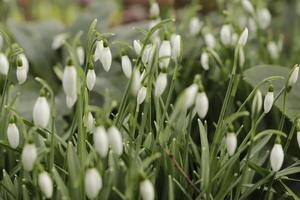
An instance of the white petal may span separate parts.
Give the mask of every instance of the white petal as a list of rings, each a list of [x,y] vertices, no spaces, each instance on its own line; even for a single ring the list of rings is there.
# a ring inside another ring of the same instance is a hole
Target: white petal
[[[284,154],[281,144],[275,144],[272,149],[271,151],[270,158],[271,166],[273,171],[279,171],[282,166],[284,158]]]
[[[260,112],[262,107],[262,94],[260,90],[257,90],[257,91],[253,99],[251,110],[252,114],[255,114],[256,112],[256,114]]]
[[[235,133],[227,133],[226,138],[226,145],[228,154],[231,156],[233,155],[236,149],[237,145],[237,138]]]
[[[254,10],[253,6],[249,0],[242,0],[242,5],[245,11],[249,13],[250,14],[254,12]]]
[[[66,34],[62,33],[64,34],[59,34],[57,35],[53,38],[52,47],[53,50],[59,49],[65,42],[66,36]]]
[[[141,87],[137,95],[137,104],[139,105],[143,103],[146,97],[147,93],[147,88],[143,86],[144,87]]]
[[[209,70],[209,55],[205,52],[204,51],[201,55],[201,61],[200,59],[201,63],[201,64],[204,70]]]
[[[33,169],[35,161],[37,157],[37,150],[34,144],[25,144],[24,148],[23,149],[21,157],[22,161],[23,167],[26,171],[31,171]]]
[[[295,84],[296,84],[297,80],[298,80],[299,70],[299,66],[296,66],[291,74],[290,79],[289,77],[288,85],[291,86]]]
[[[159,49],[159,64],[160,68],[167,68],[170,62],[171,52],[171,46],[170,41],[166,40],[164,40],[161,45]]]
[[[272,92],[267,92],[267,93],[264,100],[264,112],[267,113],[271,110],[273,104],[274,98],[274,93]]]
[[[48,173],[44,171],[45,172],[41,172],[38,176],[38,184],[40,188],[41,192],[42,191],[46,198],[48,198],[48,199],[52,197],[53,191],[53,182],[51,178]]]
[[[132,65],[130,60],[128,56],[127,55],[123,55],[125,56],[122,56],[121,60],[121,64],[124,75],[129,79],[131,78],[132,70]]]
[[[177,59],[177,57],[178,59],[181,53],[181,36],[177,34],[172,34],[171,38],[172,54],[173,58]]]
[[[133,76],[131,86],[131,88],[133,95],[137,95],[138,92],[141,87],[141,82],[142,80],[141,75],[138,69],[136,69],[135,71],[134,69]]]
[[[77,96],[72,97],[68,96],[66,96],[66,103],[68,108],[72,108],[73,107],[77,100]]]
[[[223,25],[220,32],[220,38],[223,45],[227,46],[231,44],[232,34],[231,26],[227,24],[225,25]]]
[[[96,82],[96,75],[94,70],[93,69],[89,69],[86,76],[86,81],[87,87],[89,90],[89,91],[93,90],[94,87]]]
[[[187,109],[191,107],[194,104],[196,95],[197,94],[198,86],[196,84],[192,84],[192,85],[185,89],[184,92],[184,99],[183,103],[184,101],[183,109]]]
[[[157,78],[156,82],[155,83],[155,89],[154,93],[156,97],[160,97],[162,95],[166,88],[167,84],[167,74],[165,73],[160,73]]]
[[[91,112],[88,112],[87,119],[87,130],[88,132],[92,132],[94,129],[95,124],[95,120]]]
[[[190,20],[189,27],[189,31],[192,36],[193,36],[197,35],[200,31],[203,25],[203,21],[202,23],[198,18],[199,17],[194,17]]]
[[[25,57],[25,53],[24,55],[23,53],[19,55],[19,57],[22,61],[22,66],[25,67],[26,71],[27,74],[29,70],[29,62],[26,56]]]
[[[39,97],[38,97],[33,108],[33,121],[36,127],[46,128],[48,124],[50,117],[50,108],[48,103],[46,97],[41,96]]]
[[[98,61],[96,60],[101,60],[102,58],[101,59],[102,55],[102,52],[104,47],[103,40],[99,41],[97,41],[96,44],[96,46],[93,57],[94,57],[94,62]]]
[[[109,145],[111,149],[112,149],[115,154],[120,156],[123,152],[123,146],[121,133],[119,131],[116,127],[113,126],[108,129],[108,133]]]
[[[214,48],[215,46],[215,40],[214,36],[210,33],[208,33],[204,35],[204,39],[206,44],[209,48]]]
[[[241,46],[245,46],[248,38],[248,30],[246,27],[240,36],[239,41],[238,39],[238,44],[243,45]]]
[[[82,65],[84,64],[84,60],[85,54],[83,47],[80,46],[76,48],[77,56],[78,56],[79,64]]]
[[[195,107],[197,112],[199,116],[199,117],[203,119],[207,114],[209,106],[209,102],[207,96],[205,92],[201,92],[197,94],[195,103]]]
[[[140,183],[140,193],[143,200],[154,200],[155,197],[153,184],[148,180],[145,180]]]
[[[64,91],[67,96],[73,97],[77,96],[77,72],[74,66],[66,66],[64,70],[63,77],[63,87]]]
[[[106,132],[104,128],[105,127],[99,126],[101,127],[97,127],[94,133],[94,145],[95,149],[100,156],[102,157],[106,157],[108,152],[109,143],[108,141],[108,137]]]
[[[101,62],[105,71],[109,71],[109,70],[111,66],[112,61],[112,57],[111,52],[109,47],[104,47],[102,51],[102,55],[100,59]]]
[[[19,84],[22,84],[26,81],[27,77],[27,71],[25,67],[23,66],[18,66],[16,72],[17,77]]]
[[[16,148],[18,147],[19,143],[19,132],[18,128],[15,123],[9,123],[8,126],[7,131],[7,135],[8,141],[11,147],[15,149]]]
[[[279,56],[279,51],[278,47],[274,41],[272,41],[267,44],[267,49],[269,53],[271,58],[273,59],[277,59]]]
[[[93,199],[97,197],[99,192],[102,187],[102,179],[99,173],[96,168],[91,168],[86,171],[84,182],[85,184],[85,191],[88,198]]]
[[[135,51],[137,55],[140,55],[142,49],[141,44],[139,40],[134,40],[133,42],[133,46]]]
[[[299,148],[300,148],[300,131],[297,131],[297,140]]]
[[[9,67],[9,63],[7,59],[6,55],[5,55],[2,53],[0,53],[0,73],[4,75],[7,75],[8,73]]]
[[[257,12],[258,23],[260,28],[263,29],[269,28],[267,27],[270,25],[272,16],[271,15],[268,9],[264,8],[260,9]]]
[[[150,12],[150,16],[154,18],[160,17],[159,16],[160,10],[159,6],[157,2],[153,2],[155,3],[152,3],[150,7],[150,11],[148,12]]]

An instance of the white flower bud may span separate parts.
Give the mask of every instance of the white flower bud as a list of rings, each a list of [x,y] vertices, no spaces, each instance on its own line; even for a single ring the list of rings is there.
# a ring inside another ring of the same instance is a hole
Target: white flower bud
[[[95,85],[96,81],[96,75],[94,69],[89,69],[86,76],[86,81],[87,87],[89,91],[92,91]]]
[[[123,152],[123,146],[121,133],[119,131],[116,127],[113,126],[108,129],[108,135],[109,145],[112,150],[116,155],[120,156]]]
[[[86,125],[87,129],[88,132],[92,132],[94,129],[95,124],[95,120],[91,112],[88,112],[87,117],[87,121]]]
[[[214,34],[208,33],[204,35],[204,40],[206,44],[209,48],[214,48],[215,46],[215,37],[212,35]]]
[[[195,108],[199,117],[202,119],[206,117],[208,111],[209,105],[209,101],[205,92],[201,92],[197,94],[195,102]]]
[[[127,55],[123,55],[125,56],[122,56],[121,60],[121,64],[124,75],[129,79],[131,78],[132,70],[132,65],[130,60],[128,56]]]
[[[37,155],[37,150],[35,145],[33,144],[25,144],[25,145],[22,152],[21,159],[22,160],[23,168],[27,171],[31,171],[33,169],[35,161],[36,161]]]
[[[112,61],[112,57],[110,49],[107,45],[107,47],[104,46],[103,50],[102,48],[102,57],[101,55],[100,60],[105,71],[109,71],[109,70],[111,66]]]
[[[141,82],[142,80],[141,75],[138,69],[135,69],[133,73],[132,83],[131,84],[131,88],[133,95],[137,95],[138,92],[141,87]]]
[[[98,60],[102,60],[101,56],[102,57],[103,56],[102,53],[104,46],[103,40],[99,40],[101,41],[96,41],[96,45],[93,57],[94,58],[94,62],[96,62]]]
[[[236,149],[237,145],[237,138],[235,133],[231,132],[229,132],[228,134],[227,132],[226,139],[226,143],[227,151],[230,157],[231,156],[234,154],[234,153]]]
[[[145,180],[140,183],[140,193],[143,200],[154,200],[155,196],[155,194],[153,193],[155,193],[153,185],[150,180],[146,180],[148,179]]]
[[[158,76],[155,83],[155,92],[154,90],[155,97],[160,97],[162,95],[166,88],[167,84],[167,74],[162,72],[158,75]]]
[[[271,110],[274,100],[274,95],[273,91],[268,91],[265,97],[264,102],[264,112],[267,113]]]
[[[67,97],[67,105],[71,105],[73,106],[77,99],[77,72],[75,67],[71,65],[72,66],[66,66],[64,70],[63,77],[63,88],[65,93]],[[71,108],[69,106],[67,107]]]
[[[280,144],[274,144],[274,145],[271,151],[270,158],[271,166],[273,171],[279,171],[282,166],[284,158],[284,153],[282,147],[282,145]]]
[[[231,44],[232,36],[232,29],[230,25],[226,24],[227,25],[223,25],[220,32],[220,39],[223,45],[225,46],[229,46]]]
[[[159,17],[160,11],[160,10],[159,6],[157,2],[155,2],[151,4],[150,9],[150,16],[151,18],[155,18]]]
[[[22,84],[26,81],[27,77],[27,72],[25,68],[26,67],[20,66],[18,66],[16,71],[17,79],[20,85],[21,84]]]
[[[189,23],[189,33],[193,36],[195,36],[200,32],[203,25],[203,22],[200,21],[198,17],[195,17],[191,18],[191,19]]]
[[[247,42],[248,36],[248,28],[245,28],[241,35],[240,36],[238,42],[239,45],[245,46]]]
[[[137,96],[137,104],[139,105],[143,103],[146,97],[147,93],[147,88],[143,86],[139,89]]]
[[[252,3],[248,0],[242,0],[241,2],[244,9],[248,14],[252,14],[254,11],[254,9]]]
[[[85,184],[85,191],[88,198],[93,199],[97,197],[100,190],[101,190],[102,186],[102,180],[101,176],[96,168],[91,168],[86,171],[84,182]]]
[[[267,49],[269,53],[270,56],[273,60],[278,59],[279,55],[279,50],[277,44],[273,41],[269,42],[267,45]]]
[[[104,127],[102,126],[98,126],[95,131],[93,136],[94,142],[94,146],[97,153],[102,157],[106,157],[108,152],[109,145],[108,136]]]
[[[7,135],[8,141],[10,146],[15,149],[16,148],[18,147],[19,143],[19,132],[18,128],[15,123],[9,123],[8,126],[7,131]]]
[[[297,80],[298,80],[299,70],[299,65],[297,65],[293,70],[289,78],[288,82],[288,86],[294,86],[292,85],[296,84]]]
[[[147,44],[145,47],[144,52],[143,50],[142,61],[144,64],[150,63],[149,62],[151,59],[150,58],[152,46],[152,44]]]
[[[260,90],[257,90],[255,95],[253,99],[251,110],[252,114],[255,115],[253,114],[257,114],[261,111],[262,105],[262,94]]]
[[[0,73],[4,75],[7,75],[9,70],[9,63],[5,54],[1,53],[0,54]]]
[[[203,69],[205,70],[209,70],[209,57],[208,53],[204,52],[201,54],[201,56],[200,61]]]
[[[67,37],[68,36],[64,33],[60,34],[59,34],[54,37],[52,43],[52,49],[55,50],[59,49],[62,45],[63,46]]]
[[[181,51],[181,36],[178,34],[172,34],[171,39],[172,52],[172,56],[174,59],[178,59],[180,57]]]
[[[47,97],[41,96],[40,95],[37,99],[33,108],[33,121],[35,126],[42,128],[46,128],[49,122],[50,116],[50,108],[46,98]]]
[[[183,105],[183,109],[187,109],[191,107],[195,102],[196,95],[198,90],[198,88],[197,84],[193,84],[191,85],[187,88],[185,89],[183,93],[184,97]]]
[[[47,172],[44,171],[42,172],[38,175],[38,184],[40,188],[40,189],[46,198],[50,199],[52,197],[53,191],[53,182],[51,178]]]
[[[82,46],[78,46],[76,49],[77,54],[79,63],[81,65],[85,64],[84,63],[85,55],[84,48]]]
[[[257,11],[257,15],[259,27],[262,29],[264,29],[268,28],[271,22],[271,19],[272,17],[268,9],[266,8],[262,8]]]
[[[245,58],[244,49],[243,48],[239,48],[239,66],[243,66],[245,62]]]
[[[137,55],[140,55],[142,48],[141,44],[139,40],[134,40],[133,42],[133,46],[135,51]]]
[[[161,45],[159,49],[159,64],[160,68],[167,68],[169,66],[171,54],[171,46],[170,41],[166,40],[164,40]]]

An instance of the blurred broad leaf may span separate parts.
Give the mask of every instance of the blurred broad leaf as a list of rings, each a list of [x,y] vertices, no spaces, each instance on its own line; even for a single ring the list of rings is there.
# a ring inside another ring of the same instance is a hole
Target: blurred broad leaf
[[[8,24],[9,29],[16,42],[24,49],[25,53],[28,58],[30,62],[30,71],[37,75],[48,81],[51,86],[55,85],[56,81],[52,68],[55,63],[56,58],[55,52],[51,48],[52,41],[54,36],[63,31],[64,27],[63,24],[57,21],[30,22],[24,23],[17,22],[10,20]]]
[[[286,67],[269,65],[258,65],[260,66],[256,66],[252,67],[244,72],[246,82],[250,83],[253,87],[259,83],[259,82],[268,77],[273,76],[282,76],[286,78],[287,78],[289,73],[290,69]],[[286,106],[286,114],[288,118],[292,121],[297,117],[299,116],[300,110],[300,93],[299,95],[300,87],[300,82],[298,81],[289,93],[288,96]],[[274,87],[275,96],[285,85],[285,81],[287,80],[275,80],[272,83]],[[281,95],[281,96],[278,100],[275,105],[281,111],[282,111],[283,99],[283,95]],[[268,84],[266,84],[261,88],[260,88],[263,94],[267,94],[266,93],[268,89]]]

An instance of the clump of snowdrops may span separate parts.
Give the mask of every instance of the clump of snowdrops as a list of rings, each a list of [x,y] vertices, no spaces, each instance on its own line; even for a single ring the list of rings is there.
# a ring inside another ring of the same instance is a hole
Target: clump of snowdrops
[[[40,84],[40,92],[32,109],[32,120],[24,119],[15,108],[17,96],[12,96],[11,91],[16,84],[25,84],[29,71],[29,62],[21,47],[13,43],[7,34],[1,30],[1,41],[6,48],[0,55],[0,74],[5,81],[1,98],[1,132],[7,135],[1,140],[3,173],[0,190],[2,199],[141,199],[145,200],[164,199],[247,199],[254,195],[261,197],[270,198],[275,196],[295,198],[296,194],[284,183],[292,174],[300,172],[299,161],[285,163],[285,155],[296,128],[298,142],[300,142],[300,121],[296,120],[289,133],[284,133],[283,128],[285,121],[285,104],[278,129],[258,130],[259,124],[269,114],[278,98],[283,96],[285,102],[298,79],[299,65],[294,65],[286,79],[282,76],[271,76],[263,80],[252,89],[244,100],[235,106],[237,90],[241,84],[246,57],[247,44],[253,29],[265,29],[270,25],[271,16],[267,8],[255,9],[249,0],[241,0],[241,6],[249,16],[248,21],[251,31],[245,26],[241,29],[234,28],[232,24],[226,23],[219,28],[219,36],[211,32],[198,17],[192,17],[189,22],[187,36],[203,41],[202,48],[193,50],[199,53],[199,60],[195,61],[183,56],[185,42],[177,31],[173,19],[161,20],[159,7],[156,2],[151,3],[149,28],[141,31],[145,37],[135,40],[130,44],[113,41],[113,34],[97,32],[97,19],[91,23],[85,44],[81,43],[80,34],[72,37],[65,33],[56,36],[53,40],[52,47],[53,51],[64,51],[61,62],[63,66],[60,75],[66,106],[73,111],[67,133],[56,132],[56,95],[48,83],[39,77],[35,78],[36,84]],[[111,102],[112,106],[107,111],[91,104],[90,95],[94,88],[97,80],[95,63],[101,63],[105,73],[110,71],[114,57],[118,57],[123,74],[128,80],[120,102]],[[215,96],[208,96],[206,75],[213,68],[219,71],[226,84],[226,92],[219,112],[210,104]],[[197,63],[204,70],[190,77],[189,84],[182,89],[176,89],[176,85],[181,82],[181,74],[188,70],[186,60]],[[271,40],[267,47],[271,59],[278,59],[280,52],[280,46]],[[272,81],[284,78],[285,84],[278,93],[274,92]],[[226,49],[229,66],[225,66],[224,58],[219,53],[219,49]],[[112,55],[111,48],[114,44],[118,46],[121,55]],[[215,123],[206,120],[209,112],[218,117]],[[262,96],[261,87],[267,87],[267,92]],[[257,159],[256,154],[264,154],[263,159]],[[242,125],[247,119],[249,126]]]

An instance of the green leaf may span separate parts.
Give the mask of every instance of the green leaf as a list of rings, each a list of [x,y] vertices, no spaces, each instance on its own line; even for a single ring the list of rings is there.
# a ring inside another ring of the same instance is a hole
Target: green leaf
[[[209,153],[209,145],[208,143],[207,134],[203,125],[200,119],[198,119],[198,123],[200,132],[201,146],[201,175],[202,181],[201,188],[203,192],[206,192],[208,190],[210,181],[209,178],[210,178]]]
[[[261,81],[266,78],[272,76],[283,76],[286,78],[288,77],[290,70],[289,68],[285,67],[269,65],[258,65],[260,66],[255,66],[250,68],[244,72],[245,77],[245,81],[252,85],[253,87]],[[298,81],[293,87],[291,91],[289,92],[287,100],[286,109],[286,114],[288,118],[292,121],[298,116],[299,116],[300,110],[300,97],[298,93],[300,89],[300,81]],[[279,92],[279,90],[283,88],[285,86],[286,80],[273,80],[272,83],[274,87],[274,90],[275,94]],[[277,101],[275,104],[277,108],[279,108],[282,112],[283,99],[282,95]],[[264,84],[266,85],[262,86],[261,90],[265,95],[268,89],[268,84]]]
[[[57,169],[53,168],[52,171],[53,176],[55,181],[57,185],[57,187],[60,192],[62,196],[62,199],[70,199],[69,192],[67,187],[59,174],[56,170]]]
[[[77,188],[79,186],[80,180],[80,163],[77,155],[73,146],[71,142],[69,142],[67,152],[67,153],[68,171],[71,179],[71,183],[73,187],[73,188]]]

